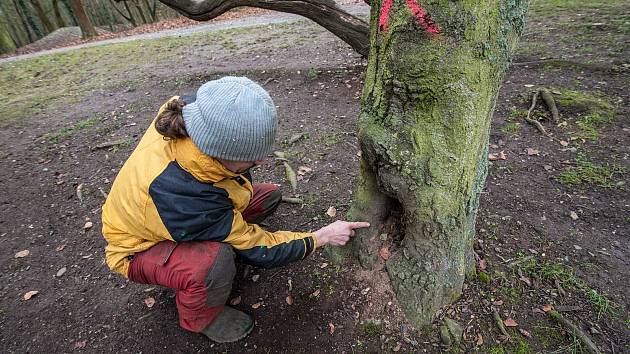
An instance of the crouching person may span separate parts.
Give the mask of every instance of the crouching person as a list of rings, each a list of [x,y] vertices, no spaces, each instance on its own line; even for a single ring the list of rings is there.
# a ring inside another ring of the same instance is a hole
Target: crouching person
[[[369,227],[369,223],[337,221],[313,233],[282,231],[271,233],[256,225],[276,210],[282,196],[274,184],[253,184],[248,169],[262,162],[271,151],[277,128],[276,109],[269,94],[255,82],[243,77],[225,77],[202,85],[195,96],[173,97],[159,109],[157,116],[119,172],[103,208],[103,234],[108,243],[105,250],[107,263],[110,268],[137,283],[161,285],[175,290],[180,326],[187,330],[200,333],[217,342],[233,342],[245,337],[253,330],[253,322],[250,316],[226,305],[236,271],[234,257],[239,255],[245,262],[262,267],[277,267],[307,257],[318,247],[326,245],[344,245],[354,233],[354,228]]]

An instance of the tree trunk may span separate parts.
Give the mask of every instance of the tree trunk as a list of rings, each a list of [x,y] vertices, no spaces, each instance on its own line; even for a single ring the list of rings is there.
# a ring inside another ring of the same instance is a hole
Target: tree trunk
[[[70,0],[61,0],[61,1],[66,9],[69,16],[71,20],[71,22],[73,26],[77,26],[78,24],[77,18],[76,17],[73,12],[72,7],[70,4]]]
[[[65,27],[66,25],[61,13],[59,6],[59,0],[53,0],[53,10],[55,18],[56,23],[59,28]]]
[[[347,43],[362,56],[367,57],[369,50],[369,43],[368,39],[369,29],[366,22],[340,9],[333,0],[159,0],[163,3],[181,13],[187,17],[199,21],[206,21],[216,17],[235,7],[248,6],[301,15],[312,20],[322,26]]]
[[[148,24],[149,23],[144,13],[144,10],[141,5],[137,1],[133,1],[134,5],[142,20],[144,24]]]
[[[28,28],[34,34],[35,40],[43,37],[44,34],[39,27],[30,9],[26,3],[22,0],[14,0],[17,9],[19,8],[18,12],[23,19],[24,22],[28,24],[26,27],[28,32]],[[34,40],[29,31],[29,38],[31,38],[31,42],[35,41]]]
[[[30,2],[34,9],[47,34],[50,33],[55,30],[55,28],[48,18],[39,1],[40,0],[30,0]]]
[[[98,35],[92,23],[86,13],[81,0],[71,0],[70,3],[72,7],[75,16],[79,24],[82,33],[82,37],[85,38],[93,37]]]
[[[384,263],[397,297],[409,320],[419,326],[430,322],[437,310],[460,297],[466,273],[474,272],[473,243],[476,216],[480,193],[485,183],[490,123],[500,85],[517,40],[523,28],[529,0],[467,1],[402,1],[380,0],[372,2],[370,43],[371,47],[359,121],[359,139],[362,153],[358,189],[350,212],[352,220],[369,220],[375,227],[360,233],[350,247],[363,266],[370,268],[379,260],[379,250],[383,244],[391,245],[391,256]],[[378,227],[393,217],[400,230],[383,241]]]
[[[8,24],[0,20],[0,53],[8,53],[13,52],[16,48],[16,44],[12,37],[10,33]]]

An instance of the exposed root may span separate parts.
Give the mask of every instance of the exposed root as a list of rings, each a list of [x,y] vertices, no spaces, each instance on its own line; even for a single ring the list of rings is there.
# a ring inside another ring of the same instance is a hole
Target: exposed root
[[[556,311],[548,312],[552,318],[564,326],[577,338],[585,345],[588,352],[592,354],[600,354],[602,353],[599,349],[586,333],[581,330],[572,322]]]
[[[506,330],[500,315],[499,314],[497,310],[493,308],[493,315],[495,322],[497,325],[500,331],[504,336],[509,337],[509,335]]]
[[[540,91],[542,99],[551,113],[553,122],[557,124],[559,121],[559,113],[552,94],[549,90],[545,89],[541,89]]]
[[[536,102],[538,97],[539,91],[536,91],[533,96],[531,105],[525,118],[525,120],[529,123],[533,125],[544,135],[548,135],[548,134],[545,129],[539,121],[535,119],[531,118],[531,114],[536,106]]]

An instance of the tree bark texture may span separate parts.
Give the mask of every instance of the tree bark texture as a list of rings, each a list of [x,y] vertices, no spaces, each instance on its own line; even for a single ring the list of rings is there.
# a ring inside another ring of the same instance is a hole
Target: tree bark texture
[[[369,221],[376,227],[360,232],[351,246],[353,253],[364,267],[372,267],[378,259],[380,249],[384,241],[378,226],[383,224],[393,209],[398,211],[401,236],[385,242],[394,246],[385,266],[397,297],[409,320],[419,326],[430,322],[437,310],[460,297],[466,273],[474,272],[474,261],[472,248],[479,197],[486,179],[489,127],[500,84],[518,38],[523,29],[529,0],[461,1],[444,0],[406,1],[379,0],[372,2],[370,43],[371,47],[359,121],[359,138],[362,154],[358,188],[350,214],[352,219]]]
[[[55,30],[55,28],[51,21],[48,18],[39,0],[30,0],[30,2],[36,13],[45,30],[46,34],[50,33]]]
[[[81,29],[83,39],[84,38],[93,37],[98,35],[82,4],[81,0],[70,0],[70,4],[71,4],[74,15],[78,22]]]
[[[366,22],[342,10],[331,0],[159,0],[189,18],[200,21],[206,21],[216,17],[235,7],[247,6],[297,14],[312,20],[322,26],[347,43],[362,56],[367,57],[369,50],[369,28]]]

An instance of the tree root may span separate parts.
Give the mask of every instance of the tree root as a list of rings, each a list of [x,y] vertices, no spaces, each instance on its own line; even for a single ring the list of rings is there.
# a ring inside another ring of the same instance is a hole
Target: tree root
[[[588,352],[592,354],[600,354],[602,353],[599,349],[586,333],[581,330],[573,323],[557,311],[551,311],[549,313],[551,317],[559,323],[566,327],[576,337],[585,345]]]
[[[497,310],[493,308],[492,311],[493,311],[493,315],[495,322],[497,325],[500,331],[504,336],[509,337],[509,335],[507,332],[500,315],[499,314]]]
[[[559,113],[552,94],[549,90],[545,89],[541,89],[540,91],[542,99],[551,113],[553,122],[557,124],[559,121]]]
[[[536,105],[536,102],[538,97],[539,91],[536,91],[533,96],[531,105],[525,118],[525,120],[529,123],[533,125],[544,135],[548,135],[548,134],[545,129],[539,121],[534,119],[530,117]]]

